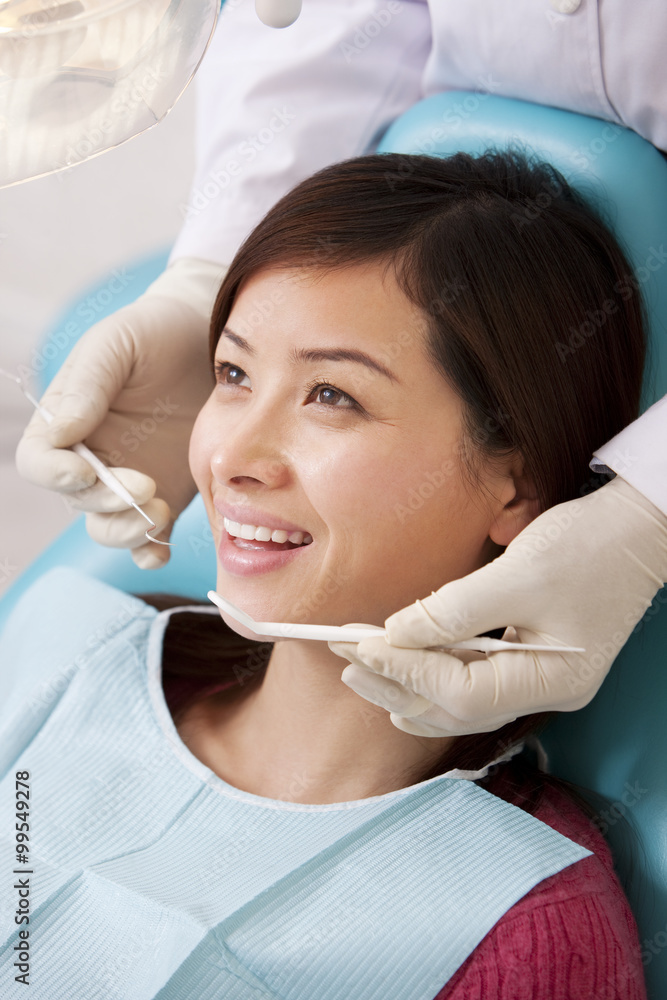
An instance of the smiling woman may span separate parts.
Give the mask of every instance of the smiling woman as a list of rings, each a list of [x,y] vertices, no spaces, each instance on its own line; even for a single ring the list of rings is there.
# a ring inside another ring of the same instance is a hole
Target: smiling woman
[[[98,827],[86,839],[85,896],[114,883],[125,928],[134,919],[154,948],[140,997],[337,998],[368,1000],[489,1000],[522,996],[640,1000],[645,996],[636,930],[605,842],[572,792],[540,771],[523,744],[546,717],[528,716],[478,736],[423,738],[394,727],[386,710],[366,701],[340,681],[345,664],[323,641],[287,639],[268,644],[218,610],[146,595],[119,624],[113,616],[127,596],[75,574],[63,605],[59,578],[22,600],[7,641],[24,632],[32,600],[38,600],[73,646],[105,607],[108,640],[69,681],[48,726],[41,723],[29,750],[55,788],[64,765],[51,749],[73,712],[78,741],[98,755],[85,787]],[[218,552],[217,591],[257,620],[382,625],[389,615],[494,558],[543,509],[592,489],[588,456],[637,415],[645,349],[641,302],[628,279],[630,266],[605,225],[555,171],[515,152],[478,157],[367,156],[330,167],[296,187],[273,208],[241,246],[220,288],[211,322],[210,355],[216,382],[191,434],[190,467],[204,501]],[[66,939],[77,878],[62,867],[62,900],[54,893],[41,931]],[[113,786],[124,767],[141,776],[138,797],[149,818],[131,823],[135,795],[109,815],[101,790]],[[593,313],[604,309],[605,323],[572,354],[560,349]],[[25,684],[45,653],[22,642]],[[120,921],[99,936],[100,955],[120,941]],[[25,694],[27,727],[33,726],[32,681]],[[190,889],[193,845],[202,879]],[[53,830],[68,830],[53,797]],[[68,850],[62,844],[49,860],[57,872]]]
[[[380,625],[390,613],[492,559],[539,511],[595,487],[587,464],[591,452],[637,414],[644,358],[641,300],[631,291],[629,265],[605,227],[553,169],[510,153],[479,158],[363,157],[320,172],[280,201],[241,247],[220,289],[211,326],[211,356],[217,383],[191,435],[190,461],[219,549],[217,590],[258,619],[342,624],[353,620]],[[272,799],[322,803],[367,798],[459,768],[477,771],[539,727],[546,715],[517,720],[494,733],[460,738],[417,739],[390,727],[386,713],[364,704],[340,684],[341,663],[321,643],[285,640],[259,652],[253,668],[238,675],[204,699],[200,690],[174,708],[180,735],[195,755],[235,787]],[[545,817],[564,787],[536,772],[522,756],[480,779],[487,789]],[[564,360],[559,347],[604,302],[614,303],[597,337],[584,339],[576,358]],[[280,529],[303,533],[312,543],[280,545]],[[223,613],[224,621],[241,636],[254,636]],[[171,641],[181,650],[175,619]]]
[[[283,198],[244,242],[226,276],[214,307],[210,346],[217,385],[199,417],[191,439],[191,470],[206,504],[219,553],[217,590],[259,620],[382,624],[392,612],[494,558],[539,511],[592,489],[589,455],[637,414],[645,351],[641,302],[629,283],[630,267],[604,225],[553,169],[510,153],[480,157],[365,156],[322,171]],[[489,735],[417,740],[390,728],[386,713],[365,706],[366,724],[359,730],[359,703],[340,683],[340,663],[322,643],[277,642],[268,660],[240,685],[194,701],[180,716],[179,731],[194,753],[235,786],[271,798],[323,803],[375,795],[458,768],[480,769],[544,723],[545,715],[518,720]],[[535,812],[548,784],[553,795],[559,783],[536,775],[521,759],[485,779],[487,787]],[[601,303],[614,303],[596,337],[584,338],[577,356],[565,361],[559,348]],[[262,532],[282,527],[306,532],[314,541],[279,554],[261,551]],[[295,790],[293,773],[309,774],[307,786]],[[240,635],[253,636],[223,613],[226,623]],[[325,604],[311,600],[331,581]],[[244,529],[242,543],[223,518]]]

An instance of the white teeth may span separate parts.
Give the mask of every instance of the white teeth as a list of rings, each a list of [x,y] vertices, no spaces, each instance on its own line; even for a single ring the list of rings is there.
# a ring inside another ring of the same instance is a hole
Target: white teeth
[[[283,543],[288,540],[295,545],[308,544],[312,543],[312,536],[308,533],[297,531],[290,533],[283,529],[272,530],[267,527],[236,523],[223,516],[224,528],[233,536],[248,540],[267,541],[271,540],[277,543]]]

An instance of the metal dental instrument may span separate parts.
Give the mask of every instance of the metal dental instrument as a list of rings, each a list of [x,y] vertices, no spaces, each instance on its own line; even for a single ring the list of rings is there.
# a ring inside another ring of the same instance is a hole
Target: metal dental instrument
[[[212,602],[239,622],[264,638],[297,638],[327,641],[344,641],[359,642],[368,637],[377,637],[386,633],[382,627],[368,626],[364,627],[315,625],[288,623],[256,622],[251,617],[211,589],[207,595]],[[572,651],[585,652],[583,647],[555,646],[516,643],[484,636],[449,643],[434,648],[473,650],[486,653],[507,650],[559,652]]]
[[[94,469],[99,479],[126,503],[137,511],[151,525],[145,532],[145,537],[150,541],[161,545],[170,546],[174,544],[154,538],[148,532],[157,528],[156,524],[140,507],[129,492],[108,467],[83,443],[75,443],[71,449],[87,461]],[[43,419],[49,424],[53,422],[54,418],[53,414],[42,406],[29,391],[21,378],[0,368],[0,374],[15,382]]]

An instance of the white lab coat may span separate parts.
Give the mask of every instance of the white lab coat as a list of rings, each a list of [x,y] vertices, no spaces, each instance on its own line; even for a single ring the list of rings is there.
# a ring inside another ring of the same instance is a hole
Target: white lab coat
[[[305,0],[300,18],[288,29],[276,30],[260,23],[252,0],[226,0],[216,32],[198,73],[197,168],[189,200],[181,206],[184,224],[170,258],[193,257],[229,264],[239,244],[274,203],[298,182],[330,163],[373,150],[389,124],[421,98],[448,89],[478,90],[573,110],[629,126],[663,150],[667,150],[667,72],[663,69],[667,24],[666,0],[484,0]],[[619,454],[626,456],[618,472],[667,513],[667,406],[657,405],[597,455],[612,468]]]

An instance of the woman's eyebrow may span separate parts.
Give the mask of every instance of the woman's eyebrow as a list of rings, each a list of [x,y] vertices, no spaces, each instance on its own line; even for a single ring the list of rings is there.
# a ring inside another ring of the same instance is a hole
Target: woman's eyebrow
[[[302,362],[331,361],[352,361],[358,363],[383,375],[394,383],[401,384],[399,378],[388,368],[380,362],[364,352],[357,349],[343,348],[321,348],[315,349],[293,348],[290,353],[290,360],[295,364]],[[226,336],[242,350],[253,356],[257,353],[247,340],[225,326],[221,336]]]

